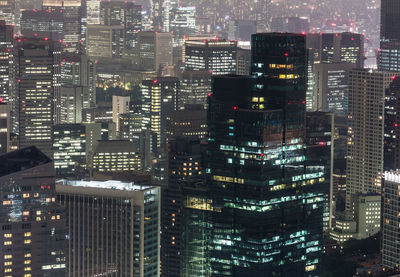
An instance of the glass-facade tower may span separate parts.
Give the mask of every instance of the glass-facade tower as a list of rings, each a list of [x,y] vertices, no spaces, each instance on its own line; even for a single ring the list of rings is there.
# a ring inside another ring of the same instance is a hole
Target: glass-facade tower
[[[326,171],[323,165],[317,165],[307,158],[307,150],[305,136],[305,104],[307,55],[304,36],[292,34],[269,33],[252,35],[252,75],[248,77],[233,75],[214,77],[212,83],[212,94],[209,98],[208,120],[209,134],[205,160],[205,169],[207,192],[207,205],[198,208],[208,212],[208,222],[202,224],[204,228],[208,228],[205,259],[202,270],[209,276],[316,276],[322,247],[323,214],[328,190]]]

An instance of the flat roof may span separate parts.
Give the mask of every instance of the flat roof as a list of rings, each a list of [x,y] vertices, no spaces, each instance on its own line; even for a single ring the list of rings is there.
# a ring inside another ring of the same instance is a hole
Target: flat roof
[[[124,182],[116,180],[101,181],[91,180],[69,180],[64,179],[56,181],[59,184],[74,187],[95,188],[110,189],[114,190],[127,191],[141,191],[146,190],[152,188],[152,186],[137,185],[132,182]]]

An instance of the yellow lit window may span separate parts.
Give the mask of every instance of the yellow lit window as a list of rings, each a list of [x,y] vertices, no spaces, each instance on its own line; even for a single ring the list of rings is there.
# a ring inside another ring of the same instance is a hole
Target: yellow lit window
[[[7,200],[3,200],[3,205],[10,205],[11,203],[11,201]]]
[[[36,217],[36,221],[41,221],[41,217]]]
[[[24,235],[24,237],[30,237],[31,236],[31,232],[25,232]]]
[[[31,271],[31,267],[26,267],[25,266],[24,271]]]
[[[40,211],[36,211],[36,215],[41,215],[41,211],[39,210]]]
[[[4,245],[12,245],[12,241],[4,241]]]
[[[31,253],[27,253],[23,256],[26,258],[27,258],[31,257]]]
[[[30,244],[31,242],[31,240],[29,239],[25,240],[24,239],[24,244]]]
[[[279,77],[279,79],[286,79],[286,75],[284,74],[280,74]]]
[[[31,260],[26,260],[25,259],[24,264],[31,264]]]
[[[34,197],[39,197],[39,193],[34,193]]]
[[[32,277],[32,275],[30,274],[24,274],[24,277]]]
[[[4,255],[4,259],[12,259],[12,255]]]
[[[29,196],[29,193],[24,193],[23,196],[23,198],[29,198],[30,194]]]
[[[28,211],[23,211],[23,216],[29,216],[30,212]]]
[[[3,271],[6,272],[12,272],[12,269],[11,268],[7,268]]]
[[[4,262],[4,266],[11,266],[12,265],[12,261],[6,261],[8,262]]]
[[[270,64],[269,67],[272,68],[276,68],[276,64]]]
[[[252,102],[259,102],[259,98],[257,97],[252,97]]]
[[[308,265],[310,266],[306,266],[305,270],[308,271],[316,270],[315,269],[315,265]]]
[[[12,236],[12,234],[10,233],[6,233],[5,235],[4,233],[4,238],[11,238]]]

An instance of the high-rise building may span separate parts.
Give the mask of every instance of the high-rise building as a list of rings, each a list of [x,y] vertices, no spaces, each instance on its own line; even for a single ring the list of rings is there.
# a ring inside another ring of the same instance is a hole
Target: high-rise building
[[[162,194],[161,241],[161,270],[162,276],[181,276],[181,270],[183,266],[181,256],[181,252],[183,248],[183,232],[189,222],[184,222],[183,211],[185,204],[185,200],[184,189],[190,187],[194,187],[203,181],[204,172],[201,163],[201,148],[200,141],[195,138],[186,138],[178,137],[168,142],[168,171],[167,178],[168,186],[162,190]]]
[[[60,74],[61,52],[59,44],[48,40],[40,39],[18,39],[17,50],[17,90],[19,98],[19,144],[20,148],[34,145],[41,151],[52,158],[52,127],[54,123],[54,100],[60,89]]]
[[[90,58],[99,58],[97,59],[106,58],[110,59],[115,58],[122,58],[124,53],[124,31],[123,26],[117,25],[108,26],[104,25],[87,25],[87,53]]]
[[[229,25],[229,29],[228,38],[230,40],[236,40],[240,43],[241,42],[249,42],[250,44],[251,39],[251,35],[256,33],[257,31],[257,22],[253,20],[232,20]]]
[[[318,63],[314,65],[314,72],[313,80],[314,78],[313,107],[313,111],[332,112],[338,115],[342,115],[346,116],[348,111],[348,75],[350,70],[356,66],[350,63]]]
[[[96,103],[96,79],[97,81],[96,66],[97,62],[88,58],[87,54],[63,53],[62,57],[61,70],[61,81],[63,85],[71,85],[80,86],[84,87],[82,98],[82,106],[84,109],[94,107]]]
[[[389,72],[370,71],[365,69],[354,69],[350,71],[348,127],[348,138],[346,199],[347,209],[350,208],[349,203],[352,194],[372,192],[381,193],[382,182],[384,143],[384,108],[385,90],[389,87],[390,83],[397,74]]]
[[[139,67],[143,70],[149,70],[158,71],[161,66],[173,65],[172,37],[173,36],[169,33],[145,31],[138,33],[138,43],[137,52]]]
[[[211,71],[213,75],[236,74],[237,45],[237,42],[233,41],[219,40],[213,39],[215,40],[186,40],[185,45],[184,59],[185,65],[185,70],[206,70]]]
[[[120,130],[119,116],[122,114],[125,114],[129,112],[130,108],[130,96],[121,96],[113,95],[112,98],[112,107],[113,121],[116,125],[116,129],[118,133]]]
[[[21,20],[21,33],[24,37],[29,38],[37,38],[46,39],[59,42],[62,42],[63,39],[64,25],[63,19],[64,21],[63,13],[58,10],[47,11],[45,10],[28,10],[22,11]]]
[[[198,243],[198,249],[189,252],[190,256],[198,252],[203,259],[189,258],[184,270],[189,271],[189,275],[206,272],[213,276],[258,276],[266,274],[285,276],[313,276],[317,274],[322,248],[323,221],[329,187],[324,164],[314,164],[307,159],[307,153],[305,131],[305,105],[307,56],[305,37],[300,35],[272,33],[252,35],[252,76],[215,76],[212,82],[212,94],[209,98],[208,123],[209,135],[206,147],[205,166],[206,185],[208,190],[201,198],[197,196],[192,202],[198,202],[193,207],[194,212],[205,211],[205,218],[199,217],[197,227],[204,231],[203,246]]]
[[[141,160],[139,153],[138,145],[130,141],[116,140],[102,140],[98,141],[97,145],[93,153],[92,163],[92,168],[93,172],[113,172],[136,171],[141,170],[142,167]]]
[[[276,32],[282,32],[303,33],[303,34],[308,33],[309,29],[309,22],[308,18],[294,17],[276,17],[271,19],[271,31]]]
[[[2,246],[2,253],[0,257],[0,270],[2,276],[65,276],[66,263],[65,259],[66,251],[65,214],[61,206],[56,203],[55,178],[53,164],[50,158],[45,155],[34,146],[7,153],[0,156],[0,185],[2,196],[0,229],[1,231],[0,242]]]
[[[399,200],[400,190],[400,172],[396,170],[384,172],[384,181],[382,203],[382,241],[382,265],[391,269],[398,270],[400,262],[400,256],[398,251],[399,245],[398,237],[400,233],[400,227],[398,223],[398,215],[400,212],[400,204]]]
[[[400,5],[397,1],[393,0],[381,0],[381,8],[380,41],[380,47],[378,50],[378,69],[384,71],[400,71],[400,58],[398,54],[400,50],[400,32],[396,27],[400,13],[399,11]]]
[[[100,24],[100,4],[101,2],[97,0],[85,0],[86,4],[86,20],[88,25],[95,25]]]
[[[161,77],[153,80],[144,80],[141,87],[142,93],[142,126],[143,130],[149,130],[151,135],[151,148],[154,153],[161,147],[165,147],[167,138],[166,133],[168,122],[167,118],[171,116],[173,112],[178,110],[178,104],[179,82],[178,78],[172,77]]]
[[[11,122],[12,132],[18,135],[18,105],[17,96],[15,88],[16,87],[15,70],[15,53],[13,33],[13,27],[10,25],[6,25],[5,21],[0,21],[0,97],[2,100],[2,102],[9,103],[11,112]]]
[[[247,49],[239,48],[238,47],[237,54],[237,70],[236,74],[239,75],[248,75],[250,74],[251,60],[251,51]]]
[[[67,245],[67,275],[72,276],[108,276],[119,275],[129,277],[156,277],[160,275],[160,192],[159,188],[112,180],[108,181],[86,181],[62,180],[56,184],[57,200],[66,211],[68,240]]]
[[[130,3],[119,1],[102,1],[100,4],[100,24],[110,26],[112,25],[123,26],[124,32],[125,47],[125,52],[129,54],[133,55],[136,47],[137,39],[137,35],[142,29],[142,17],[141,13],[142,9],[140,5],[135,5],[134,3]]]
[[[20,17],[21,15],[19,2],[14,0],[5,0],[7,1],[2,1],[0,4],[0,18],[5,21],[7,25],[14,26],[15,26],[16,30],[19,30],[20,24]]]
[[[55,124],[65,124],[82,123],[82,96],[86,94],[87,87],[77,86],[67,86],[63,85],[59,91],[58,95],[55,95],[55,119],[54,117]]]
[[[174,111],[167,119],[168,120],[167,131],[167,135],[168,139],[174,137],[200,138],[201,139],[205,138],[207,133],[206,114],[206,110],[202,104],[186,104],[183,110]]]
[[[395,78],[390,85],[390,87],[386,89],[384,107],[385,107],[384,122],[384,161],[383,165],[384,171],[396,170],[400,168],[400,105],[400,78]]]
[[[139,141],[141,136],[142,130],[142,115],[139,113],[130,112],[128,113],[120,114],[119,117],[119,135],[120,139],[125,140],[133,141],[135,142]]]
[[[207,102],[207,98],[209,93],[211,93],[211,72],[206,70],[185,70],[182,75],[182,78],[179,95],[179,105],[181,109],[185,107],[186,104],[199,104],[205,106]]]
[[[53,127],[54,144],[53,145],[54,156],[53,160],[57,178],[67,178],[76,177],[76,171],[80,168],[85,168],[86,162],[86,130],[85,125],[79,124],[58,124]]]
[[[169,31],[173,33],[173,47],[182,47],[185,41],[185,37],[188,36],[194,35],[195,31],[196,23],[195,13],[197,8],[193,6],[180,6],[175,8],[171,9],[169,16],[169,29],[165,29],[165,31]]]
[[[3,154],[9,151],[10,151],[11,147],[11,140],[10,142],[11,136],[11,105],[3,102],[0,102],[0,154]]]

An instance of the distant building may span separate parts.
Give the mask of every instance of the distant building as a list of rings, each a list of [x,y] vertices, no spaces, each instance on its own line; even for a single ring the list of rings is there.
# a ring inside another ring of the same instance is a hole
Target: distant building
[[[112,98],[112,109],[113,121],[116,125],[116,131],[119,132],[120,130],[120,126],[119,117],[121,114],[125,114],[129,112],[130,106],[130,96],[121,96],[113,95]]]
[[[54,125],[53,130],[54,141],[53,146],[54,156],[53,160],[57,178],[68,178],[75,177],[76,172],[86,167],[86,130],[84,125],[80,124],[60,124],[58,125]]]
[[[10,104],[2,103],[0,101],[0,154],[3,154],[11,150],[11,106]]]
[[[251,60],[251,51],[247,49],[238,48],[237,53],[237,70],[236,74],[239,75],[248,75],[250,74]]]
[[[22,11],[21,20],[21,33],[23,37],[30,38],[37,38],[46,39],[59,42],[63,40],[64,24],[63,19],[64,21],[63,13],[58,10],[47,11],[45,10],[28,10]]]
[[[17,39],[17,89],[19,97],[19,146],[22,148],[34,145],[45,154],[52,158],[52,127],[54,123],[54,95],[58,95],[60,88],[60,74],[61,52],[60,45],[56,42],[40,39]]]
[[[124,53],[124,31],[123,26],[117,25],[110,26],[100,25],[87,25],[87,52],[89,57],[102,59],[103,58],[114,59],[118,59],[123,57]]]
[[[99,141],[93,153],[92,163],[92,168],[93,172],[99,171],[100,172],[106,172],[111,171],[115,172],[132,171],[141,170],[142,166],[141,159],[139,153],[138,145],[134,143],[129,141],[115,140],[103,140]]]
[[[57,202],[66,210],[67,222],[67,275],[72,276],[110,276],[119,275],[129,277],[156,277],[160,275],[160,188],[138,185],[113,180],[107,181],[89,181],[61,180],[56,184]]]
[[[237,42],[233,41],[219,40],[214,39],[212,40],[186,40],[185,45],[184,59],[185,65],[185,70],[206,70],[211,71],[213,75],[236,74]]]
[[[64,209],[56,203],[55,178],[53,164],[50,158],[45,155],[34,146],[7,153],[0,156],[0,190],[2,197],[0,228],[0,243],[2,247],[2,252],[0,256],[0,270],[2,276],[65,276],[66,261],[65,257],[67,253],[66,248],[65,218]]]
[[[336,223],[335,227],[330,233],[331,238],[340,243],[342,243],[352,238],[355,239],[364,239],[374,235],[380,231],[381,213],[381,196],[373,193],[358,193],[351,196],[351,210],[347,211],[343,214],[337,214]]]
[[[87,92],[88,87],[76,86],[69,86],[65,85],[60,88],[59,93],[55,97],[56,102],[55,113],[55,124],[65,124],[82,123],[82,98]]]
[[[348,77],[350,69],[354,68],[356,65],[349,63],[319,63],[314,65],[314,76],[313,111],[331,112],[337,115],[347,116],[348,111],[348,98],[349,82]]]
[[[136,47],[138,52],[138,64],[140,69],[144,70],[148,70],[159,71],[160,66],[171,65],[173,64],[172,35],[169,33],[146,31],[138,33],[138,46]]]
[[[211,72],[206,70],[185,70],[182,75],[182,78],[179,95],[179,105],[181,109],[187,104],[199,104],[205,107],[207,100],[208,95],[211,91]]]
[[[207,133],[207,127],[206,120],[207,116],[206,114],[206,110],[203,105],[197,104],[196,106],[195,104],[189,105],[189,104],[185,106],[183,110],[174,111],[167,119],[168,120],[167,131],[168,140],[174,137],[199,138],[201,139],[206,137]]]
[[[234,40],[246,42],[250,42],[251,40],[251,35],[257,33],[257,22],[252,20],[232,20],[229,24],[229,30],[228,39],[230,40]]]

